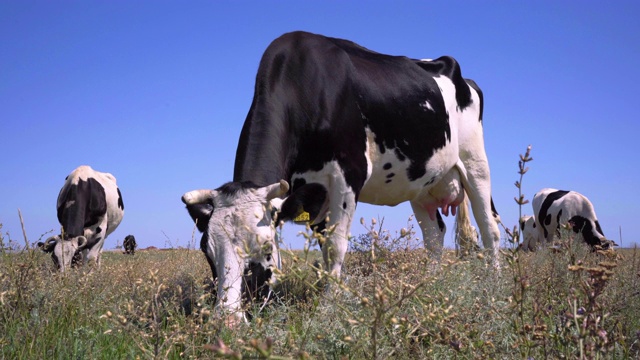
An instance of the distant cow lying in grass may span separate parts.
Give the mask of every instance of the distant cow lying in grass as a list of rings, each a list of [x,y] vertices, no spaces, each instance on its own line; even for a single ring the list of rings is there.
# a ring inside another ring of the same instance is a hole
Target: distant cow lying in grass
[[[613,241],[606,239],[596,216],[592,203],[583,195],[577,192],[545,188],[536,193],[533,199],[532,204],[535,217],[535,224],[538,229],[538,233],[539,239],[545,239],[547,243],[552,242],[561,225],[568,224],[575,233],[581,234],[585,242],[594,249],[607,249],[613,246],[618,246]]]
[[[129,235],[125,237],[123,244],[124,250],[124,254],[127,254],[134,255],[135,251],[135,249],[137,246],[135,238],[133,235]]]

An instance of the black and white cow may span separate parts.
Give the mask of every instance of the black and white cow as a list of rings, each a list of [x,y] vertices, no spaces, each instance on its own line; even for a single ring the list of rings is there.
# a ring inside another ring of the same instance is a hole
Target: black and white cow
[[[107,236],[115,230],[122,220],[124,212],[124,206],[121,194],[116,184],[116,180],[113,175],[96,171],[88,166],[80,166],[68,175],[57,199],[57,216],[63,230],[62,234],[50,237],[43,243],[37,245],[44,251],[52,254],[53,261],[60,270],[64,271],[74,265],[82,259],[85,265],[89,260],[94,260],[99,268],[101,254],[104,242]]]
[[[577,192],[560,190],[549,188],[545,188],[536,193],[533,199],[532,204],[540,239],[545,239],[547,243],[552,242],[561,225],[569,224],[574,232],[581,234],[585,242],[593,247],[599,246],[603,248],[607,248],[611,245],[616,246],[614,242],[607,240],[597,219],[592,203],[583,195]]]
[[[133,235],[127,235],[124,240],[123,243],[124,253],[127,254],[134,255],[135,253],[135,249],[137,245],[135,238]]]
[[[394,206],[409,200],[422,230],[426,248],[437,254],[442,250],[442,237],[435,229],[443,229],[438,223],[438,208],[455,213],[456,206],[468,195],[484,245],[497,259],[499,243],[499,231],[492,209],[489,165],[485,154],[482,123],[482,93],[474,81],[463,79],[458,62],[447,56],[432,60],[419,60],[376,53],[349,41],[303,32],[292,32],[273,41],[266,50],[259,65],[252,103],[240,135],[236,156],[233,181],[215,190],[195,190],[184,194],[182,199],[203,236],[201,244],[214,274],[218,276],[218,307],[240,314],[243,269],[259,263],[269,275],[278,264],[271,200],[278,200],[279,220],[286,221],[303,215],[330,236],[322,248],[326,270],[339,277],[348,245],[349,231],[358,201],[374,204]]]

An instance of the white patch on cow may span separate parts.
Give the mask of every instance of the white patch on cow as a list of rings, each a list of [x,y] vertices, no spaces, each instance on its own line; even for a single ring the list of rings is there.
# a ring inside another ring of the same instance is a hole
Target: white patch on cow
[[[456,111],[458,105],[456,98],[456,91],[455,86],[451,80],[451,79],[445,76],[437,76],[432,78],[434,79],[438,85],[442,94],[448,114],[451,114]],[[452,123],[451,119],[449,123]]]
[[[420,107],[421,107],[425,109],[430,111],[434,111],[434,110],[429,101],[427,100],[424,101],[426,102],[420,103]]]
[[[396,155],[396,149],[386,148],[384,152],[380,152],[379,148],[375,141],[375,133],[366,128],[367,142],[365,157],[366,157],[369,175],[360,193],[359,200],[370,204],[394,206],[400,203],[416,199],[420,197],[422,193],[426,193],[433,187],[455,166],[458,159],[457,149],[449,144],[442,149],[435,152],[425,165],[426,175],[412,182],[407,175],[407,170],[411,164],[409,159],[400,160]],[[389,173],[394,173],[392,178],[387,177]],[[391,168],[384,169],[385,165]]]

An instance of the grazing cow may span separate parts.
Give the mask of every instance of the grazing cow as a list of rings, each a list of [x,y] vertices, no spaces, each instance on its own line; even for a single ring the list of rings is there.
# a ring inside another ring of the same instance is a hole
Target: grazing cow
[[[532,204],[540,239],[546,239],[547,244],[553,241],[554,235],[559,234],[559,227],[564,224],[569,224],[574,232],[582,235],[585,242],[595,249],[597,245],[602,248],[609,248],[610,245],[616,246],[616,244],[605,237],[596,216],[592,203],[583,195],[574,191],[566,191],[549,188],[545,188],[536,193],[533,199]]]
[[[57,217],[62,227],[63,233],[49,238],[43,243],[37,245],[44,251],[52,254],[52,258],[56,266],[62,271],[77,265],[81,258],[85,264],[90,260],[94,260],[99,268],[101,254],[104,242],[107,236],[115,230],[122,220],[124,212],[124,206],[121,194],[116,184],[116,180],[113,175],[96,171],[88,166],[80,166],[67,177],[57,199]]]
[[[529,251],[535,251],[537,247],[541,244],[539,231],[535,221],[535,217],[530,215],[526,215],[521,217],[520,224],[521,243],[519,246],[522,250]]]
[[[275,39],[265,51],[258,69],[253,100],[241,132],[236,155],[233,181],[215,190],[195,190],[184,194],[182,199],[200,231],[204,233],[201,244],[214,274],[219,278],[218,307],[239,313],[243,268],[259,263],[268,274],[278,265],[271,201],[279,203],[278,221],[306,219],[319,230],[326,230],[327,240],[322,247],[325,266],[334,276],[339,276],[348,245],[349,231],[357,202],[394,206],[409,200],[422,231],[426,247],[437,255],[442,248],[437,209],[455,214],[455,208],[464,199],[463,190],[468,196],[485,246],[498,261],[499,231],[492,208],[489,166],[484,147],[482,120],[482,93],[473,80],[465,80],[455,59],[446,56],[433,60],[419,60],[376,53],[349,41],[303,32],[292,32]]]
[[[126,254],[134,255],[135,251],[135,249],[137,246],[135,238],[133,235],[127,235],[124,240],[123,242],[124,252]]]

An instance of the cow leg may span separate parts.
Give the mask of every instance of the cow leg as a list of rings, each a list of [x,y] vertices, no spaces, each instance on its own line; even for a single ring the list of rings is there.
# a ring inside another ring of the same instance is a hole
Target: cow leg
[[[499,252],[500,233],[494,212],[491,205],[491,190],[489,166],[485,156],[481,156],[477,153],[474,158],[462,162],[457,165],[462,175],[463,186],[468,196],[476,222],[479,228],[484,247],[486,249],[491,249],[496,266]],[[485,154],[483,150],[481,154]]]
[[[325,232],[327,236],[327,240],[322,249],[323,257],[327,270],[332,276],[340,277],[341,273],[341,269],[348,246],[348,240],[353,216],[356,206],[355,194],[351,188],[346,185],[344,178],[340,177],[337,181],[334,179],[335,184],[330,188],[329,199],[329,220]]]
[[[411,205],[417,221],[422,231],[423,240],[425,248],[437,259],[441,258],[446,228],[446,226],[439,212],[436,210],[437,218],[432,221],[428,213],[424,208],[419,201],[410,201]]]
[[[95,263],[96,268],[100,269],[101,259],[101,255],[105,240],[106,236],[106,231],[108,224],[107,217],[104,217],[101,222],[94,227],[88,228],[84,230],[84,235],[87,240],[87,243],[92,244],[88,249],[83,251],[83,257],[84,259],[83,264],[86,265],[91,262]]]
[[[327,238],[322,250],[324,262],[327,270],[331,275],[339,278],[341,274],[341,269],[348,246],[348,238],[352,220],[352,214],[339,214],[342,211],[338,210],[339,211],[331,211],[329,215],[329,220],[327,228],[325,232]],[[333,215],[337,213],[338,215]]]

